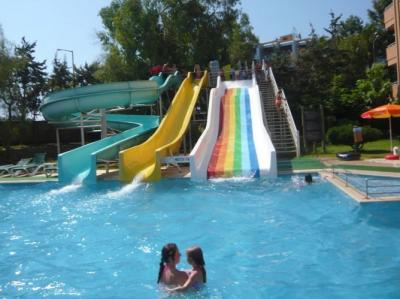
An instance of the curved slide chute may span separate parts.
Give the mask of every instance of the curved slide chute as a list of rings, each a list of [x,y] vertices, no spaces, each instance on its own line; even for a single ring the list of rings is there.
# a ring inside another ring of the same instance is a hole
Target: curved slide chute
[[[276,153],[270,137],[264,125],[258,86],[255,80],[228,81],[222,82],[219,76],[216,88],[211,90],[207,123],[206,128],[190,154],[190,163],[191,179],[196,180],[203,180],[208,178],[225,177],[253,177],[264,176],[273,178],[277,176]]]
[[[109,109],[119,107],[131,107],[137,105],[154,103],[165,90],[178,87],[181,80],[177,72],[164,80],[162,75],[153,77],[146,81],[137,81],[103,84],[74,88],[53,93],[44,99],[44,103],[40,108],[43,115],[48,121],[67,123],[79,113],[86,113],[98,109]],[[112,160],[118,158],[119,151],[126,149],[146,140],[157,127],[159,123],[159,116],[108,114],[107,119],[108,125],[113,128],[127,128],[124,132],[108,137],[61,154],[58,157],[58,165],[59,181],[65,183],[73,182],[77,178],[86,183],[95,183],[97,179],[96,174],[96,165],[98,160]]]
[[[190,122],[193,111],[202,87],[206,84],[208,73],[206,71],[200,80],[195,80],[190,72],[187,77],[182,83],[175,96],[167,113],[155,133],[146,141],[139,145],[120,152],[120,179],[126,182],[131,182],[138,174],[142,180],[149,181],[159,180],[161,177],[161,158],[173,155],[178,152],[184,135]]]

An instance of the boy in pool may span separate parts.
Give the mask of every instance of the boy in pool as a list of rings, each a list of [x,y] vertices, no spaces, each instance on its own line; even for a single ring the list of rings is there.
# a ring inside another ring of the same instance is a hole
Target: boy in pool
[[[312,175],[310,174],[306,174],[305,177],[305,181],[307,184],[311,184],[313,181]]]
[[[160,266],[157,283],[162,283],[171,286],[182,285],[186,282],[188,278],[188,274],[184,271],[177,270],[176,266],[180,261],[180,257],[181,255],[178,248],[176,244],[172,243],[167,243],[162,249],[161,257]]]
[[[193,288],[198,291],[205,282],[206,284],[206,277],[205,262],[203,257],[202,248],[195,246],[190,248],[186,251],[188,263],[192,266],[192,270],[188,271],[188,278],[184,284],[178,287],[166,289],[171,292],[176,292],[185,291],[191,288]]]

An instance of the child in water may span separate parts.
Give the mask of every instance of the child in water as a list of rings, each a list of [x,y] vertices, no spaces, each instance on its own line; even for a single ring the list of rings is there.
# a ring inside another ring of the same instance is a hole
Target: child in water
[[[188,277],[185,283],[178,287],[173,288],[169,288],[168,291],[173,292],[185,291],[190,288],[194,288],[195,290],[199,290],[204,283],[206,283],[206,277],[205,262],[203,256],[202,249],[196,246],[190,248],[186,251],[188,263],[192,266],[192,270],[188,271]]]
[[[186,282],[188,278],[188,274],[184,271],[177,270],[176,266],[180,261],[180,257],[181,255],[178,248],[176,244],[172,243],[168,243],[162,248],[160,266],[157,283],[163,283],[170,286],[177,285],[182,285]]]

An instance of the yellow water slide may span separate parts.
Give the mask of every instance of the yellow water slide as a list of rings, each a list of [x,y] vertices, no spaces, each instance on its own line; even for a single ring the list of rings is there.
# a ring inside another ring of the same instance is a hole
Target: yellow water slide
[[[201,90],[207,82],[208,75],[205,71],[202,78],[197,80],[193,78],[193,74],[189,73],[185,80],[183,81],[172,102],[167,113],[155,133],[145,142],[139,145],[120,152],[120,180],[127,182],[131,182],[133,178],[140,174],[140,179],[146,181],[153,181],[161,179],[161,158],[173,155],[179,151],[183,137],[190,122],[193,111]]]

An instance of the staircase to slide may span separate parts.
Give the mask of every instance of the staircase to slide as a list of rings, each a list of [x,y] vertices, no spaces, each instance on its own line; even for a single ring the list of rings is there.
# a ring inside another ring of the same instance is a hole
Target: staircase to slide
[[[260,94],[263,106],[266,124],[265,124],[268,129],[277,154],[277,159],[285,159],[298,156],[300,152],[299,147],[298,132],[291,117],[290,109],[287,102],[283,100],[282,109],[278,111],[275,106],[275,97],[277,90],[276,82],[273,76],[272,69],[267,72],[261,71],[257,75],[257,81],[259,86]]]

